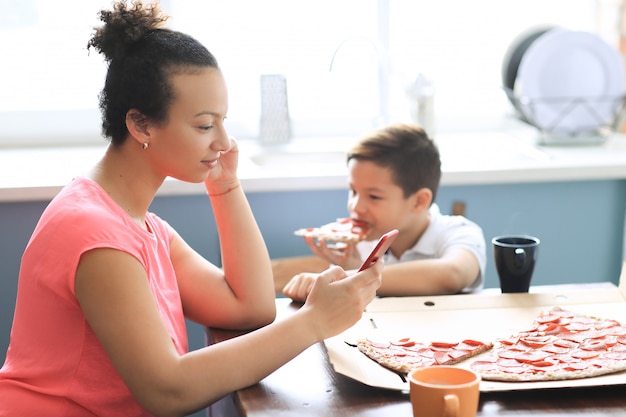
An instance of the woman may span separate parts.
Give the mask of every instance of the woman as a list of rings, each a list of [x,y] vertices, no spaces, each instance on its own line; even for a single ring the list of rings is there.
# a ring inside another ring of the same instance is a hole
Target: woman
[[[120,1],[109,11],[99,12],[104,25],[96,30],[88,45],[104,54],[109,69],[100,98],[104,135],[111,140],[108,149],[91,172],[70,182],[45,210],[25,251],[21,265],[15,315],[6,362],[0,372],[0,416],[33,415],[60,416],[180,416],[203,408],[231,391],[254,384],[311,345],[344,330],[356,322],[380,285],[381,264],[348,278],[339,266],[324,271],[303,307],[285,321],[276,322],[272,274],[268,253],[236,174],[238,155],[237,142],[228,136],[223,125],[228,106],[226,86],[214,56],[193,38],[161,26],[166,19],[156,6]],[[223,268],[216,267],[199,255],[164,221],[147,210],[158,189],[168,175],[183,181],[204,183],[211,202],[219,233]],[[184,317],[208,326],[243,329],[263,327],[244,336],[188,353]]]

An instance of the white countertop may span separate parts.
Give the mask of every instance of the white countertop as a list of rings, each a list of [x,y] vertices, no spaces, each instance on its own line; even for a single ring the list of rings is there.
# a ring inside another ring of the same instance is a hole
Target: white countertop
[[[513,132],[497,131],[441,134],[436,139],[441,152],[443,173],[441,185],[482,185],[487,184],[626,179],[626,134],[613,134],[602,144],[579,146],[538,146],[534,130],[523,129]],[[317,140],[309,139],[274,148],[260,148],[255,144],[247,144],[242,141],[239,174],[244,189],[248,192],[339,189],[346,189],[345,151],[351,144],[349,139],[330,138]],[[101,147],[16,149],[0,149],[0,202],[49,200],[73,177],[87,170],[101,157],[105,148]],[[158,195],[188,195],[205,193],[203,184],[189,184],[168,178]]]

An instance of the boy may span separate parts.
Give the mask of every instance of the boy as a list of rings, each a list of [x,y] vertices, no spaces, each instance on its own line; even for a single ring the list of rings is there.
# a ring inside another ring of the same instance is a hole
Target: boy
[[[351,218],[365,223],[370,229],[365,241],[332,247],[322,240],[317,241],[311,237],[304,238],[315,256],[329,263],[339,265],[348,270],[356,270],[382,234],[394,228],[400,232],[384,258],[383,284],[378,291],[379,296],[397,296],[451,294],[476,291],[482,288],[486,260],[485,241],[481,228],[464,217],[443,215],[434,203],[441,176],[441,163],[438,149],[422,128],[413,124],[394,124],[364,137],[350,151],[347,155],[349,188],[348,208]],[[310,273],[301,273],[293,277],[283,288],[283,294],[297,301],[305,300],[316,276]]]

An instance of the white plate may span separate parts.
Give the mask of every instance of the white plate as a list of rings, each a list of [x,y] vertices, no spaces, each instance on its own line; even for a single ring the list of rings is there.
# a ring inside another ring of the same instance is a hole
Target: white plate
[[[545,33],[533,42],[527,50],[521,60],[515,87],[523,112],[530,122],[543,131],[554,135],[573,136],[595,132],[600,128],[612,124],[624,93],[624,63],[618,51],[598,36],[588,32],[554,29]]]

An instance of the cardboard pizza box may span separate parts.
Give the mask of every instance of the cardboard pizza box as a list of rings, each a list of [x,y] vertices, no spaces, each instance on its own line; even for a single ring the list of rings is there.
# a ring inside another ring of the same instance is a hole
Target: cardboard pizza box
[[[487,290],[480,294],[462,295],[406,297],[391,297],[375,299],[368,307],[361,320],[346,332],[325,341],[330,360],[336,372],[371,386],[395,390],[409,390],[409,385],[401,376],[379,365],[357,350],[353,343],[364,336],[373,339],[397,339],[409,337],[422,342],[443,341],[457,342],[466,339],[493,341],[529,328],[537,315],[556,306],[580,313],[598,317],[614,319],[626,324],[626,261],[618,287],[611,283],[534,287],[526,294],[500,294],[499,290]],[[481,391],[486,392],[626,384],[626,371],[592,378],[559,381],[517,382],[481,381]],[[461,367],[468,367],[471,362],[489,353],[485,353],[455,365]]]

